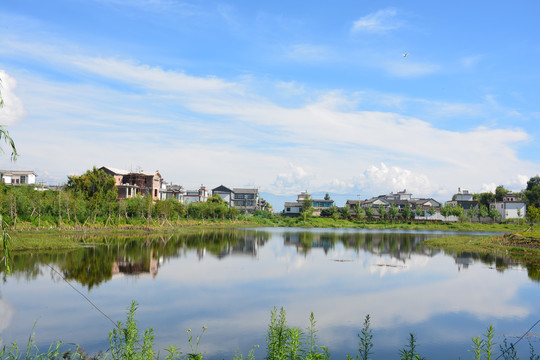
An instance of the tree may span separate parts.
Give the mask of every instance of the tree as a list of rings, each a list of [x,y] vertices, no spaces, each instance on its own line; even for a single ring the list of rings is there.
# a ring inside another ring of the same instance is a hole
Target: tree
[[[500,185],[496,187],[495,194],[495,200],[498,201],[503,201],[503,197],[507,195],[509,192],[509,190],[505,189],[503,185]]]
[[[312,200],[310,196],[306,196],[302,203],[301,215],[304,220],[304,222],[307,218],[312,216],[313,212],[313,204]]]
[[[534,225],[534,223],[540,221],[540,209],[539,209],[534,206],[529,206],[527,209],[527,211],[526,216],[529,221],[531,225],[531,229]]]
[[[324,199],[325,200],[330,200],[330,196],[329,193],[326,193]]]
[[[374,209],[370,206],[368,207],[367,207],[365,211],[366,217],[370,220],[372,220],[374,216]]]
[[[452,208],[449,204],[445,204],[440,210],[441,215],[445,217],[445,218],[451,215],[452,213]]]
[[[103,170],[99,170],[94,166],[92,170],[88,170],[85,174],[78,176],[73,175],[68,177],[68,181],[66,188],[73,193],[82,195],[85,200],[89,202],[90,208],[94,215],[94,220],[99,215],[104,215],[107,211],[110,218],[110,212],[116,204],[118,194],[114,177],[105,173]]]
[[[471,206],[467,212],[467,215],[471,221],[476,217],[478,216],[479,212],[478,206]]]
[[[415,217],[421,217],[425,215],[425,211],[421,207],[417,207],[414,211]]]
[[[473,199],[478,201],[479,203],[479,205],[483,205],[484,206],[489,207],[489,204],[495,201],[495,194],[494,194],[490,192],[485,192],[483,193],[475,194],[473,195]]]
[[[524,193],[527,203],[528,206],[533,206],[537,208],[540,208],[540,176],[537,175],[537,176],[530,178],[528,182],[527,183],[527,187]]]
[[[363,216],[363,214],[364,212],[359,203],[357,203],[353,206],[353,210],[357,218],[357,219],[361,219]]]
[[[406,204],[402,211],[402,217],[407,220],[413,217],[413,212],[409,204]]]
[[[491,206],[488,212],[488,217],[490,217],[491,218],[493,222],[499,221],[501,219],[501,215],[497,209],[493,206],[492,208]]]
[[[349,219],[350,217],[350,212],[348,207],[346,206],[342,208],[341,209],[341,216],[345,219]]]
[[[393,204],[392,204],[388,211],[388,217],[393,220],[397,218],[399,213],[399,209]]]

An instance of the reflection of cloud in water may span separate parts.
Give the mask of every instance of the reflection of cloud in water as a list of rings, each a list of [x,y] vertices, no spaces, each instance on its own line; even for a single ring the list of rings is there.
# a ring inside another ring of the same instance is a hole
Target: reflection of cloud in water
[[[1,332],[8,328],[11,324],[12,319],[14,315],[15,311],[14,307],[8,302],[3,299],[0,299],[0,332]],[[0,346],[2,343],[1,337],[0,336]]]

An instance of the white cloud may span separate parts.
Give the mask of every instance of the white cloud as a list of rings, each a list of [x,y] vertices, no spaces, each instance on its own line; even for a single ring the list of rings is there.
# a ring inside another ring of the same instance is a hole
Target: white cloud
[[[12,125],[21,119],[26,113],[21,99],[15,94],[14,90],[17,86],[17,81],[3,70],[0,70],[0,93],[3,100],[4,104],[0,109],[0,125]]]
[[[391,8],[387,8],[367,15],[362,17],[356,21],[354,23],[351,30],[353,32],[384,32],[397,29],[403,25],[402,21],[396,20],[397,11]]]
[[[364,110],[362,98],[368,95],[333,90],[322,93],[295,83],[281,83],[287,91],[302,93],[316,100],[306,104],[298,102],[284,106],[267,98],[263,90],[256,91],[251,85],[257,80],[252,77],[243,82],[209,76],[197,77],[179,71],[122,60],[68,55],[49,47],[45,53],[27,45],[13,46],[6,44],[6,51],[15,50],[65,69],[76,78],[80,74],[101,77],[106,83],[83,84],[56,82],[24,72],[17,76],[30,115],[27,126],[16,139],[22,155],[19,165],[34,169],[38,163],[49,174],[65,174],[82,170],[81,166],[108,164],[115,167],[129,167],[132,163],[147,168],[159,168],[172,182],[197,185],[201,183],[257,184],[264,191],[294,193],[307,188],[311,192],[350,189],[352,183],[373,195],[406,188],[416,194],[442,193],[445,187],[455,188],[466,183],[479,187],[483,182],[492,181],[503,184],[508,180],[508,174],[524,174],[535,164],[519,160],[515,146],[531,138],[523,130],[480,127],[470,130],[443,130],[421,119],[390,112]],[[397,100],[398,109],[404,102],[415,102],[421,105],[427,101],[414,99]],[[171,165],[170,159],[181,159],[183,171]],[[508,164],[507,173],[496,171],[501,163]],[[62,154],[52,158],[42,154]],[[48,126],[49,121],[54,121],[55,128]],[[295,164],[284,170],[284,164]],[[384,166],[373,167],[382,161]]]
[[[275,180],[272,186],[272,191],[276,194],[282,194],[284,195],[295,194],[299,192],[308,188],[310,184],[310,179],[314,176],[303,168],[299,166],[294,165],[293,163],[289,163],[289,171],[285,173],[281,173],[277,175]]]
[[[403,191],[405,188],[408,192],[412,192],[414,196],[420,196],[432,194],[437,190],[437,186],[433,185],[427,176],[423,174],[417,174],[410,170],[404,169],[397,166],[388,167],[382,162],[379,167],[373,165],[366,169],[360,177],[356,179],[359,188],[363,189],[364,193],[371,194],[385,194],[390,192]]]

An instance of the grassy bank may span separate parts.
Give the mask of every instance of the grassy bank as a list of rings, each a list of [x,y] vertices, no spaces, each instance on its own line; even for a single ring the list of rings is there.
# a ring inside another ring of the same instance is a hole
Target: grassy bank
[[[60,226],[48,226],[37,227],[32,223],[19,222],[16,229],[9,229],[11,251],[33,250],[42,251],[73,249],[88,245],[82,238],[90,236],[142,236],[146,234],[175,233],[189,233],[207,229],[249,227],[278,227],[367,229],[431,231],[474,232],[494,232],[520,234],[528,234],[525,238],[532,236],[538,238],[538,233],[524,233],[528,226],[519,224],[503,223],[484,224],[480,223],[453,223],[402,221],[373,221],[350,219],[337,219],[314,217],[303,220],[299,218],[291,218],[276,216],[269,218],[254,216],[242,216],[235,220],[221,219],[181,219],[174,221],[167,221],[156,219],[146,222],[141,221],[130,224],[123,223],[115,225],[99,223],[82,225],[64,224]],[[427,243],[430,246],[459,251],[493,251],[497,249],[505,249],[513,247],[523,247],[527,245],[514,239],[514,243],[497,241],[498,237],[489,237],[482,240],[459,237],[435,239]]]

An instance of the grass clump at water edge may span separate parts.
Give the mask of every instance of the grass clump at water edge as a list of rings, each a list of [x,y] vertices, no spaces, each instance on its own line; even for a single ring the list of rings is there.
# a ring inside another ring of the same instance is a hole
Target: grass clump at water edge
[[[46,351],[40,351],[34,341],[34,333],[30,336],[25,350],[21,349],[16,342],[0,349],[0,360],[39,360],[43,359],[92,360],[157,360],[161,359],[170,360],[178,359],[183,360],[203,360],[204,354],[199,351],[199,343],[206,330],[206,326],[202,326],[202,332],[194,338],[191,329],[187,330],[190,351],[185,354],[181,352],[180,348],[172,345],[163,350],[163,354],[154,350],[153,345],[155,336],[152,329],[148,329],[141,333],[138,328],[135,318],[137,303],[133,301],[128,311],[125,325],[119,322],[109,334],[110,349],[91,356],[87,354],[77,345],[63,343],[59,341],[52,343]],[[330,353],[328,348],[317,344],[316,320],[311,312],[308,326],[305,330],[287,325],[286,312],[282,307],[279,311],[275,307],[271,312],[270,321],[265,339],[266,343],[266,351],[265,360],[330,360]],[[508,344],[504,338],[504,346],[500,344],[500,354],[496,358],[493,327],[489,326],[483,338],[477,337],[472,339],[471,352],[473,360],[491,360],[495,359],[512,360],[519,360],[514,344]],[[363,326],[359,334],[358,353],[353,358],[349,353],[345,360],[369,360],[374,353],[373,334],[370,322],[370,316],[366,315]],[[407,345],[397,352],[400,360],[426,360],[417,351],[417,339],[414,334],[410,333]],[[540,360],[540,355],[536,354],[533,345],[529,342],[530,355],[528,360]],[[255,360],[255,349],[259,347],[255,344],[248,354],[245,360]],[[244,360],[244,356],[237,351],[232,360]]]

